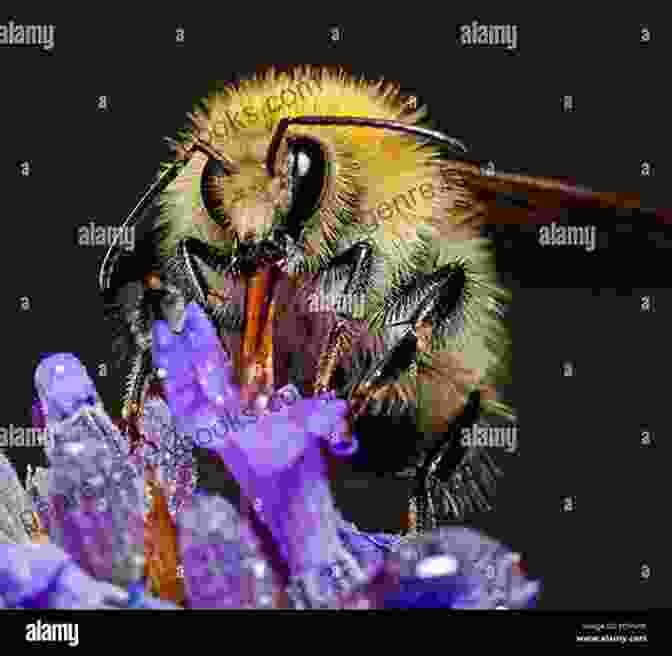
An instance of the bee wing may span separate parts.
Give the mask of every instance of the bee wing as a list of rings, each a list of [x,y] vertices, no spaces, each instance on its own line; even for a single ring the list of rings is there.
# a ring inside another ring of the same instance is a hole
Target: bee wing
[[[642,202],[640,194],[627,192],[599,192],[578,184],[571,180],[498,171],[494,168],[463,161],[448,161],[443,164],[448,175],[460,179],[482,209],[485,222],[518,225],[540,224],[562,220],[560,210],[599,210],[616,213],[620,216],[648,216],[662,222],[672,223],[672,211],[646,207]]]

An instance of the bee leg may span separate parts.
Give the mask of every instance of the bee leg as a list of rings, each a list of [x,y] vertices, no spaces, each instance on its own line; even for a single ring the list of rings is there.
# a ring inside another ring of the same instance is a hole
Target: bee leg
[[[463,428],[471,426],[477,422],[481,411],[481,394],[477,391],[472,391],[461,415],[453,421],[440,441],[430,452],[416,474],[416,484],[410,510],[416,514],[416,525],[419,530],[428,530],[435,527],[439,516],[453,520],[462,521],[467,513],[477,510],[485,511],[491,509],[490,500],[494,492],[496,480],[501,476],[501,472],[487,453],[478,448],[463,447],[460,440]],[[439,513],[436,506],[440,506]]]
[[[335,288],[339,290],[336,295],[338,298],[334,310],[342,316],[352,317],[356,315],[361,317],[366,301],[366,295],[373,278],[373,258],[371,245],[365,242],[360,242],[336,256],[324,267],[315,274],[314,281],[318,283],[319,293],[328,296],[334,293]],[[345,286],[341,285],[345,279]]]
[[[352,394],[352,414],[354,419],[361,415],[370,403],[384,397],[388,386],[398,380],[401,375],[408,372],[412,372],[417,369],[417,359],[419,347],[423,346],[422,332],[414,328],[407,331],[392,349],[373,367],[368,371],[354,388]]]
[[[317,277],[337,273],[338,269],[345,267],[349,270],[348,280],[344,290],[344,296],[354,293],[361,295],[365,292],[366,282],[370,279],[372,267],[372,246],[364,241],[356,244],[340,255],[335,258],[325,270],[319,273]],[[318,364],[318,369],[313,389],[316,396],[328,392],[330,383],[339,361],[342,356],[352,344],[353,338],[352,326],[347,319],[341,318],[332,329],[327,338],[325,347],[322,352]]]
[[[330,332],[327,338],[326,345],[321,354],[319,359],[316,378],[313,386],[314,394],[317,396],[328,392],[331,380],[341,356],[345,353],[352,342],[352,332],[348,320],[339,320]]]
[[[178,288],[162,279],[160,275],[153,271],[145,277],[145,282],[150,298],[153,296],[155,311],[160,318],[164,318],[167,322],[172,332],[179,334],[183,331],[186,315],[185,311],[186,307],[186,302],[183,294]]]
[[[357,293],[361,293],[365,291],[367,284],[371,277],[373,262],[373,253],[371,245],[366,242],[359,242],[346,252],[352,263],[351,274],[344,290],[344,294]]]

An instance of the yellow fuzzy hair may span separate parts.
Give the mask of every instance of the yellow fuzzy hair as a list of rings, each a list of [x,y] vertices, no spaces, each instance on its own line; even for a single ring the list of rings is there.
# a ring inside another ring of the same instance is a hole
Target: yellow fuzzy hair
[[[306,239],[309,251],[328,259],[332,243],[347,234],[343,228],[343,216],[352,217],[367,233],[385,267],[370,296],[368,315],[372,329],[380,329],[381,303],[395,281],[414,270],[414,258],[427,243],[435,250],[439,265],[459,261],[467,262],[470,299],[465,331],[442,352],[431,356],[431,366],[420,367],[418,375],[411,373],[387,391],[392,397],[422,397],[427,430],[441,429],[460,411],[470,390],[481,387],[490,410],[508,415],[509,409],[497,403],[493,385],[509,345],[498,314],[507,295],[497,286],[490,244],[480,237],[477,208],[457,171],[451,169],[435,146],[401,133],[367,127],[291,126],[287,134],[307,134],[319,139],[329,150],[331,181]],[[261,185],[270,183],[270,176],[263,168],[265,153],[279,120],[286,117],[309,115],[368,117],[416,124],[426,116],[426,108],[414,109],[394,84],[356,79],[339,70],[302,67],[285,74],[271,69],[263,75],[221,88],[204,99],[192,113],[190,126],[178,134],[178,143],[188,145],[195,134],[237,161],[246,162],[229,193],[253,197]],[[225,250],[233,236],[229,227],[210,218],[201,195],[201,176],[208,157],[198,152],[162,195],[160,225],[166,229],[161,245],[162,255],[171,255],[180,239],[193,236]],[[246,126],[233,129],[230,116],[237,116]],[[420,185],[430,185],[432,196],[419,194]],[[412,205],[404,201],[415,188]],[[383,208],[394,207],[391,217]]]

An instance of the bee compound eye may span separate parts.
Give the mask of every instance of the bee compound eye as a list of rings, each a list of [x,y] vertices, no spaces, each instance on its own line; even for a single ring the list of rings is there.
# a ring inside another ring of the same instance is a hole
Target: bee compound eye
[[[326,183],[327,165],[327,159],[324,149],[320,143],[312,139],[306,138],[296,138],[289,141],[288,148],[288,170],[291,205],[285,221],[288,234],[293,240],[298,241],[305,223],[316,211]]]

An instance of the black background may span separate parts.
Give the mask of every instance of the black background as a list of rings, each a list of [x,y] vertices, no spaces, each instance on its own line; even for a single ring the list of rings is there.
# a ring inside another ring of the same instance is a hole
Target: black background
[[[97,273],[105,248],[77,246],[77,228],[93,220],[99,225],[119,225],[145,189],[167,151],[161,139],[183,126],[185,112],[217,80],[230,80],[270,65],[311,64],[340,65],[355,73],[400,82],[403,91],[417,96],[441,128],[466,142],[476,157],[492,160],[498,169],[570,178],[601,191],[639,191],[648,206],[667,207],[669,91],[665,63],[670,61],[668,25],[647,13],[623,15],[611,5],[609,16],[569,15],[557,5],[533,20],[502,7],[496,14],[469,8],[399,8],[388,3],[384,10],[353,16],[337,7],[200,6],[197,19],[157,12],[152,17],[83,9],[69,17],[17,13],[2,20],[25,24],[56,24],[56,47],[50,55],[35,48],[0,47],[3,139],[0,148],[3,232],[1,259],[3,399],[0,424],[28,426],[33,370],[44,353],[74,351],[90,370],[111,413],[118,414],[122,372],[113,370],[109,336],[97,288]],[[505,470],[494,512],[470,522],[525,554],[531,571],[544,582],[541,609],[628,610],[669,607],[670,549],[664,503],[669,454],[665,433],[669,355],[666,327],[672,295],[667,288],[671,228],[650,218],[601,212],[572,212],[568,223],[597,225],[598,249],[539,247],[535,227],[492,230],[502,279],[512,289],[513,387],[509,392],[519,413],[519,449],[514,455],[494,454]],[[398,484],[351,475],[337,483],[337,496],[345,514],[367,529],[393,527],[391,495],[404,495]],[[459,25],[473,22],[518,25],[518,49],[459,46]],[[27,463],[45,463],[39,449],[13,449],[10,453],[22,477]],[[640,446],[641,429],[652,430],[653,445]],[[641,312],[641,296],[653,297],[653,312]],[[217,488],[216,469],[205,470],[206,485]],[[562,96],[574,97],[574,111],[562,112]],[[650,44],[639,43],[643,25],[653,32]],[[562,364],[572,361],[576,375],[563,378]],[[18,163],[29,160],[32,175],[22,178]],[[652,176],[640,176],[641,161],[651,162]],[[109,363],[109,376],[96,376],[98,363]],[[574,497],[574,512],[561,510],[566,496]],[[330,27],[341,28],[341,41],[330,41]],[[31,310],[21,312],[19,298],[29,297]],[[97,109],[99,95],[108,97],[108,110]],[[176,43],[176,28],[185,29],[185,43]],[[643,563],[652,569],[648,581],[640,576]]]

